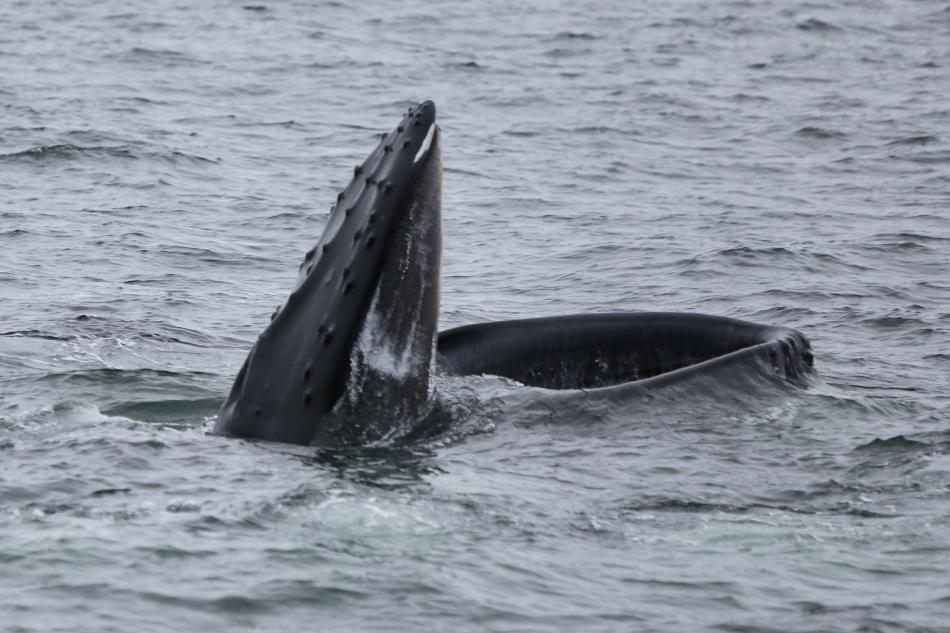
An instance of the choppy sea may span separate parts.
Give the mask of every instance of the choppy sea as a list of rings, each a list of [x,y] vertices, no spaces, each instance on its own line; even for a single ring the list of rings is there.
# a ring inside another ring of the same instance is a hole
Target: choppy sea
[[[0,7],[0,631],[207,631],[950,631],[950,7],[945,0],[833,2],[721,1],[330,2],[10,1]],[[409,105],[429,97],[438,103],[445,169],[442,328],[488,320],[580,312],[646,310],[703,312],[798,328],[812,340],[820,381],[761,398],[666,402],[626,415],[523,417],[518,411],[473,403],[464,432],[428,447],[330,451],[210,436],[214,417],[247,350],[293,285],[300,257],[316,241],[336,194],[359,162]]]

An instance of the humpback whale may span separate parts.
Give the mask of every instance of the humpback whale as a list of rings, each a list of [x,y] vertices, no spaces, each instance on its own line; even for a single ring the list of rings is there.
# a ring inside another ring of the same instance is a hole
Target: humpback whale
[[[360,445],[386,437],[401,420],[411,419],[433,399],[433,372],[457,376],[496,375],[569,398],[576,394],[622,397],[630,393],[644,394],[707,376],[723,379],[751,374],[784,384],[806,387],[813,372],[813,355],[807,338],[797,330],[708,315],[646,312],[576,315],[473,324],[438,333],[441,248],[441,136],[434,103],[428,100],[409,109],[395,129],[384,135],[338,197],[316,246],[305,254],[295,288],[252,347],[217,418],[215,433],[291,443],[330,446]]]

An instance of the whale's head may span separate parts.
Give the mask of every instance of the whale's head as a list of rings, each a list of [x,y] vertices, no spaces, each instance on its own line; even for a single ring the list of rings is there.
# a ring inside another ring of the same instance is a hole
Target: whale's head
[[[352,180],[338,196],[318,243],[304,257],[296,287],[274,316],[250,352],[221,411],[214,431],[227,434],[302,444],[332,445],[365,443],[389,432],[375,412],[409,411],[426,401],[437,330],[441,244],[441,157],[435,105],[430,100],[411,108],[394,130],[385,135],[363,163],[354,168]]]

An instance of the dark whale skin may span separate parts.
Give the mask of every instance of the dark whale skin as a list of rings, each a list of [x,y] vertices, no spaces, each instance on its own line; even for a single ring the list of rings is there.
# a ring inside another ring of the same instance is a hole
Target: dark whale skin
[[[354,177],[338,197],[318,244],[305,255],[298,284],[253,346],[221,410],[214,431],[221,434],[300,444],[349,444],[346,425],[335,424],[331,412],[343,394],[350,375],[352,349],[387,262],[393,257],[392,248],[415,192],[415,184],[424,179],[433,162],[442,163],[436,152],[430,151],[416,161],[431,128],[437,137],[435,105],[428,100],[409,110],[395,130],[383,135],[378,145],[354,172]],[[438,144],[430,135],[427,142]]]

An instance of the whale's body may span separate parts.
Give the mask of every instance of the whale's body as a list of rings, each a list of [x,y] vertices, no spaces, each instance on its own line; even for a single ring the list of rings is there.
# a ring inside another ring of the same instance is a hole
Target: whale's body
[[[662,313],[591,314],[475,324],[437,333],[441,247],[441,141],[432,102],[412,107],[395,130],[385,135],[338,198],[319,243],[305,256],[296,288],[254,345],[218,415],[216,433],[301,444],[356,445],[384,438],[395,424],[416,414],[431,398],[430,378],[433,370],[455,375],[498,375],[570,398],[572,393],[617,395],[646,393],[706,375],[728,376],[755,373],[787,384],[805,385],[812,370],[812,353],[806,337],[796,330],[707,315]]]

